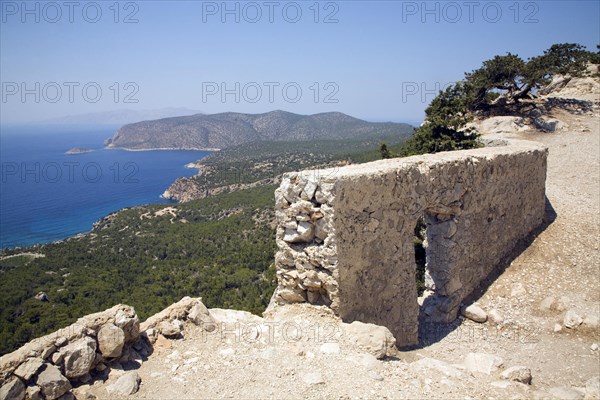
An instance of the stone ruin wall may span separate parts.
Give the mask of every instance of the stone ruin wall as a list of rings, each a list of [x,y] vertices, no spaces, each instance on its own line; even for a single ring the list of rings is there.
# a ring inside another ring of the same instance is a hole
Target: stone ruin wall
[[[418,343],[419,310],[432,322],[450,322],[456,318],[461,304],[513,249],[516,243],[541,224],[545,210],[545,188],[547,149],[532,142],[511,140],[492,147],[386,160],[331,169],[287,173],[275,193],[278,249],[275,259],[278,281],[274,299],[277,304],[304,302],[329,306],[345,321],[357,320],[387,326],[401,347]],[[420,216],[427,222],[427,269],[426,284],[433,292],[420,307],[417,301],[414,231]]]

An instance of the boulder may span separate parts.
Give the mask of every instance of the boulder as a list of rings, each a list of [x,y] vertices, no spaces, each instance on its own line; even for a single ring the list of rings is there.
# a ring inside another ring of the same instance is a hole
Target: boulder
[[[512,133],[519,132],[527,129],[528,128],[523,118],[519,117],[503,116],[499,116],[486,119],[482,123],[481,129],[484,133],[489,134]]]
[[[191,308],[188,315],[188,320],[195,324],[201,326],[205,330],[211,332],[216,329],[216,324],[214,318],[210,314],[208,310],[202,302],[199,302]]]
[[[526,384],[531,384],[532,377],[530,369],[524,366],[513,366],[503,371],[501,375],[502,379],[514,381]]]
[[[141,379],[136,371],[129,371],[118,378],[116,382],[106,387],[106,389],[109,395],[120,396],[127,396],[135,393],[139,390],[139,386]]]
[[[94,339],[86,336],[69,344],[59,351],[64,355],[62,362],[63,364],[63,370],[67,378],[78,378],[88,373],[92,367],[95,357],[97,345]]]
[[[138,317],[133,308],[127,306],[118,310],[115,315],[115,319],[114,324],[118,327],[122,329],[125,335],[125,343],[132,343],[137,341],[139,337],[140,329],[140,322]]]
[[[161,333],[166,337],[170,337],[172,338],[180,336],[182,331],[183,325],[179,320],[176,319],[170,322],[164,321],[160,323],[158,328]]]
[[[14,377],[0,387],[0,400],[23,400],[25,397],[25,386],[19,378]]]
[[[109,322],[100,329],[97,336],[99,349],[103,357],[110,358],[118,357],[121,355],[125,341],[125,334],[123,329]]]
[[[473,372],[477,372],[489,375],[493,372],[497,370],[503,364],[503,360],[499,357],[494,355],[483,353],[469,353],[465,358],[463,364],[468,371]]]
[[[394,347],[396,342],[394,337],[386,327],[355,321],[351,323],[342,325],[343,333],[346,336],[347,340],[359,348],[371,354],[380,360],[390,353]]]
[[[25,381],[27,381],[33,377],[44,364],[44,360],[40,358],[30,358],[25,362],[18,367],[14,372],[15,375],[21,378]]]
[[[555,132],[566,128],[566,124],[560,120],[552,118],[538,117],[533,120],[535,127],[540,130],[546,132]]]
[[[461,313],[464,317],[476,322],[482,323],[487,321],[488,317],[487,313],[478,305],[475,303],[462,308],[461,309]]]
[[[68,379],[62,375],[59,369],[54,365],[46,363],[45,368],[36,378],[36,383],[40,388],[42,393],[46,399],[53,400],[58,398],[71,389],[71,385]]]

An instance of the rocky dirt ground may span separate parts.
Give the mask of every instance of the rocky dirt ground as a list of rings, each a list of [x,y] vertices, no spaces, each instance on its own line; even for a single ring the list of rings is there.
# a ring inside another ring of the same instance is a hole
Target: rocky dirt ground
[[[128,397],[144,399],[255,398],[325,398],[348,399],[377,398],[540,398],[597,399],[599,394],[600,359],[598,318],[600,314],[600,242],[600,104],[597,99],[593,108],[579,112],[555,108],[550,116],[563,122],[562,128],[550,134],[526,128],[494,135],[540,141],[549,148],[547,184],[548,209],[545,226],[490,285],[482,291],[476,302],[488,319],[484,324],[461,317],[451,326],[422,325],[420,329],[421,343],[416,349],[401,351],[385,350],[387,337],[376,330],[368,330],[357,335],[324,308],[298,305],[279,308],[264,319],[241,312],[210,310],[219,327],[212,332],[188,323],[183,338],[175,340],[159,338],[153,354],[136,371],[141,379],[140,391]],[[125,372],[115,369],[107,382],[86,389],[100,398],[109,398],[105,388]]]

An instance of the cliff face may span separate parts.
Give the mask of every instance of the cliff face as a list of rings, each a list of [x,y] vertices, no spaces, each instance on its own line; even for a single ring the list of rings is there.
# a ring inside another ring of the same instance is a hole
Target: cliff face
[[[396,133],[400,134],[406,131],[409,125],[396,123],[373,123],[354,118],[341,113],[326,113],[311,115],[302,115],[279,111],[275,111],[263,114],[254,114],[226,113],[207,115],[199,114],[188,116],[168,118],[125,125],[108,141],[108,146],[114,148],[141,149],[220,149],[254,141],[277,140],[348,139],[372,135],[384,137]]]

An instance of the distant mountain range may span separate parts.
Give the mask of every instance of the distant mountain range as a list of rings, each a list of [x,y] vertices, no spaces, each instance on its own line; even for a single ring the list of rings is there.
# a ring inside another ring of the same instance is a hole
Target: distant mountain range
[[[186,115],[198,114],[200,111],[183,108],[165,108],[153,110],[129,110],[131,109],[109,111],[59,117],[43,121],[46,124],[71,125],[122,125],[141,121]]]
[[[337,112],[332,112],[309,115],[301,115],[279,110],[261,114],[246,114],[230,112],[209,115],[199,114],[132,123],[121,127],[112,138],[107,140],[108,147],[137,150],[152,149],[220,149],[256,141],[296,141],[326,139],[346,139],[387,137],[394,135],[406,137],[412,133],[412,126],[402,123],[372,123]]]

